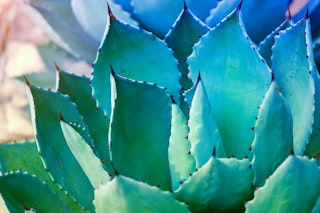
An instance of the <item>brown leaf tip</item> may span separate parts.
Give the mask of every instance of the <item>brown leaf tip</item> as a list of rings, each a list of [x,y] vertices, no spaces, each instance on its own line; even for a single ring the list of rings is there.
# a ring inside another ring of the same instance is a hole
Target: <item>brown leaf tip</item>
[[[56,70],[58,72],[62,71],[61,70],[59,66],[58,66],[56,62],[53,62]]]
[[[114,20],[115,18],[112,12],[109,4],[107,4],[108,9],[108,13],[110,20]]]
[[[31,85],[29,81],[26,76],[27,75],[23,75],[25,82],[28,87],[32,86]]]

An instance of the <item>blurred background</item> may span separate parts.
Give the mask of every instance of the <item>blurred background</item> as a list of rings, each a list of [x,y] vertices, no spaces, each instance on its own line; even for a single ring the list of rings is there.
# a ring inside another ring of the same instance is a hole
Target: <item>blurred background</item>
[[[0,0],[0,142],[12,141],[16,141],[33,138],[33,132],[29,114],[28,102],[23,79],[23,75],[38,73],[43,73],[43,78],[38,79],[39,83],[43,80],[46,86],[54,87],[54,61],[58,63],[61,68],[75,73],[89,75],[90,71],[90,66],[82,61],[69,61],[66,63],[59,62],[63,56],[57,57],[52,57],[52,60],[48,61],[43,56],[45,53],[45,48],[40,48],[49,43],[49,39],[44,34],[33,22],[29,17],[25,9],[24,0]],[[309,0],[294,0],[290,10],[293,15],[297,10],[306,4]]]

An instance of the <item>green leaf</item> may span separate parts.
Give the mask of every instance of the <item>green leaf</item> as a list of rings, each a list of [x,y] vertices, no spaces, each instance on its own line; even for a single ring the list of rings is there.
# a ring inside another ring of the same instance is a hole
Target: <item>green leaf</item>
[[[312,59],[309,56],[306,46],[308,46],[306,35],[310,33],[309,27],[309,21],[303,20],[286,30],[280,32],[280,35],[275,38],[275,45],[273,48],[272,64],[274,73],[274,77],[278,84],[280,91],[286,99],[289,104],[293,118],[293,129],[294,153],[301,155],[304,153],[306,145],[307,144],[312,130],[312,126],[314,119],[314,92],[315,94],[314,83],[311,74],[313,63]]]
[[[31,0],[27,5],[27,10],[29,14],[38,25],[45,31],[49,38],[61,47],[76,57],[84,60],[88,62],[88,63],[92,63],[95,57],[96,50],[99,45],[99,41],[96,40],[84,31],[74,16],[72,11],[71,4],[71,0],[54,0],[56,1],[48,0]]]
[[[103,109],[108,117],[111,113],[110,92],[110,65],[121,75],[125,77],[142,81],[150,82],[159,84],[159,86],[167,87],[169,92],[175,97],[176,101],[179,101],[179,93],[181,88],[179,81],[181,76],[177,67],[177,62],[174,58],[171,50],[169,50],[165,43],[157,38],[153,35],[137,28],[135,28],[118,21],[110,14],[111,17],[109,29],[105,39],[100,48],[96,60],[94,64],[92,81],[93,93],[94,98],[96,98],[99,108]]]
[[[181,82],[183,92],[191,87],[192,87],[192,82],[187,76],[189,72],[188,67],[186,60],[188,56],[192,54],[193,48],[192,50],[193,45],[199,41],[199,38],[207,32],[208,32],[208,29],[203,22],[202,22],[193,15],[186,6],[175,23],[164,39],[168,45],[174,52],[174,57],[178,60],[179,64],[178,68],[182,75]]]
[[[9,204],[9,208],[17,212],[24,212],[27,210],[33,210],[39,212],[69,212],[65,205],[59,200],[57,196],[48,186],[48,185],[42,182],[35,176],[30,175],[29,173],[16,172],[6,173],[7,174],[0,175],[0,192],[4,198]]]
[[[267,177],[271,175],[274,171],[287,157],[290,153],[293,147],[292,115],[291,116],[290,108],[286,101],[279,92],[276,82],[273,82],[270,87],[259,110],[259,114],[254,128],[255,136],[252,147],[253,158],[252,167],[254,174],[254,185],[259,187],[263,186]]]
[[[285,15],[287,11],[289,6],[290,0],[275,1],[263,0],[255,1],[247,0],[243,0],[241,10],[243,22],[246,30],[251,40],[257,44],[259,43],[285,20]]]
[[[63,121],[61,121],[61,126],[64,136],[69,147],[75,158],[76,158],[84,172],[90,181],[93,187],[96,189],[100,187],[100,185],[107,183],[109,181],[110,177],[104,169],[100,159],[97,158],[93,151],[89,146],[78,133],[73,128]]]
[[[320,171],[315,160],[310,160],[306,157],[291,155],[282,163],[274,173],[266,182],[264,186],[255,191],[254,199],[246,204],[246,212],[256,212],[262,209],[267,212],[279,213],[282,212],[298,213],[303,212],[311,212],[320,194],[320,182],[318,181],[320,177]]]
[[[175,190],[178,188],[181,181],[185,181],[190,177],[188,176],[195,171],[196,167],[195,160],[193,156],[190,152],[191,145],[188,139],[188,134],[189,130],[187,125],[187,121],[183,113],[177,105],[173,103],[172,108],[171,135],[170,136],[168,153],[169,157],[170,170],[171,174],[172,189]]]
[[[251,129],[255,122],[255,118],[258,112],[257,107],[262,101],[271,81],[271,72],[266,64],[259,55],[248,39],[242,26],[237,10],[220,24],[200,39],[200,42],[194,47],[194,51],[188,60],[190,67],[190,78],[195,82],[200,71],[203,84],[205,86],[211,107],[213,111],[213,115],[221,135],[222,140],[227,156],[236,156],[237,158],[250,157],[251,153],[249,151],[254,135]]]
[[[114,177],[112,181],[107,184],[102,186],[97,190],[95,190],[95,197],[94,204],[96,208],[96,213],[105,212],[125,213],[134,212],[152,212],[156,213],[169,212],[189,212],[187,205],[180,203],[174,199],[173,194],[169,192],[162,192],[159,188],[150,186],[144,183],[138,182],[133,179],[129,178],[119,175]]]
[[[59,71],[58,76],[58,90],[63,94],[68,94],[73,102],[77,104],[77,108],[83,117],[85,124],[87,124],[89,132],[93,140],[95,147],[95,151],[97,151],[99,156],[98,157],[103,161],[106,166],[108,172],[112,174],[113,170],[110,161],[110,157],[108,141],[108,134],[110,119],[104,116],[103,111],[98,109],[96,106],[96,101],[91,97],[92,90],[89,84],[89,79],[85,77],[81,77],[61,71]]]
[[[131,4],[133,8],[133,15],[134,19],[138,21],[141,26],[148,31],[154,32],[158,37],[163,38],[168,32],[176,20],[183,8],[184,2],[188,7],[197,17],[203,21],[208,17],[211,9],[217,6],[217,1],[215,0],[210,1],[204,0],[190,0],[182,1],[184,0],[172,1],[168,0],[146,1],[132,0]]]
[[[171,190],[170,172],[168,158],[168,150],[170,133],[171,109],[172,102],[169,95],[164,89],[152,84],[129,80],[116,75],[111,79],[113,86],[112,90],[114,101],[114,105],[113,112],[111,116],[110,141],[111,155],[112,163],[119,174],[127,176],[139,181],[148,183],[153,186],[157,185],[164,190]]]
[[[199,168],[203,166],[210,158],[215,151],[216,151],[219,157],[223,156],[225,155],[224,150],[222,144],[221,137],[213,116],[213,112],[210,104],[208,98],[207,94],[201,79],[200,79],[197,84],[196,90],[191,104],[190,113],[190,118],[188,123],[189,129],[190,127],[189,139],[191,143],[191,154],[195,157],[196,163],[196,167]]]
[[[37,147],[35,141],[30,142],[26,141],[24,142],[14,143],[0,144],[0,153],[1,173],[6,173],[19,170],[24,172],[28,171],[29,173],[34,174],[42,181],[46,182],[51,191],[56,192],[59,198],[70,210],[74,210],[74,212],[82,212],[85,210],[62,190],[58,185],[53,183],[49,174],[45,169],[45,168],[38,152]]]
[[[314,207],[311,212],[312,213],[316,213],[320,211],[320,196],[319,196]]]
[[[44,162],[46,168],[51,175],[54,181],[60,185],[71,196],[87,209],[92,210],[93,208],[92,202],[93,198],[93,188],[86,175],[73,155],[66,142],[61,129],[60,122],[59,113],[63,115],[66,121],[83,124],[84,123],[75,106],[68,97],[56,92],[44,90],[31,85],[28,81],[28,91],[27,89],[30,105],[31,113],[36,136],[36,140],[39,152]]]
[[[174,192],[176,198],[181,201],[189,203],[189,207],[192,212],[237,212],[240,210],[244,209],[244,201],[251,199],[253,192],[252,183],[253,175],[250,169],[250,163],[248,159],[238,160],[234,158],[227,159],[211,157],[208,162],[190,177],[187,181],[183,183],[178,190]]]

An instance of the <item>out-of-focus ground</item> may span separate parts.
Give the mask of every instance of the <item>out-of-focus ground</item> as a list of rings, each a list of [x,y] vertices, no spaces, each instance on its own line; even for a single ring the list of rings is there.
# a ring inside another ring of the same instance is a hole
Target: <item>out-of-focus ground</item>
[[[30,73],[45,71],[45,66],[42,62],[38,51],[35,45],[47,43],[48,39],[43,33],[31,20],[25,12],[23,0],[0,0],[0,142],[13,141],[17,141],[27,139],[31,139],[34,137],[30,119],[27,114],[22,110],[28,103],[25,87],[22,82],[15,79],[15,77]],[[295,0],[290,12],[293,14],[309,0]]]

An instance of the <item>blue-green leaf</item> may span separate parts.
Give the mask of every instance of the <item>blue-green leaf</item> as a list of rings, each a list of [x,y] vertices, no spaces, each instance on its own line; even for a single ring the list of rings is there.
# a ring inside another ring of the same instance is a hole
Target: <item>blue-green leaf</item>
[[[200,70],[203,85],[205,86],[209,101],[213,111],[213,115],[221,135],[222,140],[227,156],[236,156],[237,158],[250,157],[251,153],[249,151],[254,135],[251,129],[254,125],[256,117],[258,113],[257,107],[261,104],[263,97],[268,89],[271,79],[271,72],[267,65],[259,55],[248,39],[242,26],[238,11],[236,11],[215,28],[201,38],[199,43],[194,47],[194,51],[188,60],[190,67],[190,76],[194,83]]]
[[[187,76],[189,72],[188,67],[186,60],[188,56],[192,54],[193,48],[192,50],[193,45],[199,41],[199,38],[207,32],[208,32],[208,29],[203,22],[196,18],[190,11],[186,6],[175,23],[164,39],[168,45],[174,52],[174,57],[178,60],[179,64],[178,68],[182,75],[181,82],[183,92],[184,91],[192,87],[192,82]]]
[[[233,11],[236,9],[239,4],[240,4],[241,0],[221,0],[220,2],[219,0],[217,6],[210,11],[210,15],[205,21],[206,24],[211,27],[214,27],[220,22]]]
[[[88,125],[88,130],[92,139],[99,158],[103,161],[107,168],[108,172],[112,174],[113,170],[110,163],[110,157],[108,141],[108,134],[110,119],[104,116],[104,112],[96,107],[96,101],[91,97],[92,90],[89,84],[89,79],[85,77],[82,77],[64,72],[60,70],[58,74],[58,89],[62,94],[66,94],[70,96],[71,101],[75,102],[79,111],[79,112],[83,117],[85,124]]]
[[[225,155],[222,143],[220,134],[214,119],[212,108],[208,99],[207,93],[201,80],[198,80],[197,87],[191,104],[190,113],[190,118],[188,122],[188,125],[190,129],[189,138],[191,145],[191,154],[195,157],[197,169],[198,168],[202,167],[210,158],[214,152],[220,157]]]
[[[255,136],[252,147],[253,158],[252,167],[254,174],[254,185],[258,187],[263,186],[267,177],[271,175],[274,171],[287,157],[290,153],[293,147],[292,115],[291,116],[290,107],[280,93],[276,82],[273,82],[270,87],[259,110],[259,114],[254,128]]]
[[[109,143],[111,150],[111,162],[118,173],[153,186],[159,185],[161,189],[166,190],[171,189],[170,171],[168,159],[168,152],[170,132],[171,112],[171,108],[172,102],[169,95],[164,89],[152,84],[134,81],[117,76],[112,77],[112,96],[114,99],[114,108],[111,116],[110,139]]]
[[[253,192],[252,183],[253,175],[250,169],[250,163],[248,159],[238,160],[234,158],[230,159],[217,158],[211,157],[208,162],[190,177],[187,181],[183,183],[178,190],[174,192],[176,198],[181,201],[189,203],[189,207],[192,212],[243,212],[244,206],[244,202],[251,199]]]
[[[133,7],[133,15],[134,19],[138,21],[143,28],[156,34],[161,38],[165,36],[168,32],[175,21],[178,17],[183,8],[185,2],[190,10],[200,19],[203,21],[209,16],[210,10],[216,6],[217,2],[216,0],[206,1],[208,0],[190,0],[182,1],[184,0],[172,1],[168,0],[146,1],[132,0],[131,4]]]
[[[87,209],[92,210],[93,208],[92,202],[93,198],[93,188],[87,177],[74,157],[67,144],[63,135],[60,125],[59,113],[63,115],[65,119],[70,122],[83,124],[84,123],[75,106],[68,97],[56,92],[49,91],[40,89],[31,85],[28,81],[28,94],[31,112],[36,138],[37,145],[41,156],[45,164],[46,168],[51,175],[54,181],[60,185],[71,196]]]
[[[114,177],[108,184],[102,186],[97,190],[95,190],[95,197],[94,204],[96,208],[96,213],[111,212],[117,212],[121,213],[130,212],[148,212],[159,213],[166,212],[183,213],[188,212],[188,206],[175,200],[172,193],[163,191],[156,187],[152,187],[147,184],[139,182],[133,179],[123,176],[119,175]]]
[[[310,136],[314,119],[314,92],[315,94],[314,83],[311,74],[313,63],[313,58],[309,56],[308,49],[307,37],[310,32],[309,20],[303,20],[284,31],[281,31],[279,36],[275,37],[275,45],[273,48],[272,64],[274,73],[274,77],[278,84],[280,92],[281,92],[288,102],[293,116],[293,129],[294,151],[297,154],[302,155],[304,152]]]
[[[178,188],[181,181],[185,181],[190,177],[188,176],[195,171],[196,167],[194,156],[190,152],[191,145],[189,139],[188,141],[188,136],[189,130],[187,125],[187,121],[183,113],[177,105],[173,103],[172,108],[171,135],[169,141],[169,147],[168,151],[170,168],[171,175],[172,189],[175,190]]]
[[[248,213],[261,211],[262,209],[267,212],[279,213],[286,212],[294,213],[307,212],[311,212],[320,194],[320,182],[318,181],[320,177],[320,170],[315,160],[310,160],[306,157],[302,157],[293,155],[290,155],[269,178],[264,186],[256,190],[254,195],[254,199],[250,201],[246,204],[246,211]]]
[[[103,109],[108,117],[111,111],[110,94],[110,65],[121,75],[132,79],[155,83],[159,83],[159,86],[167,87],[169,92],[175,96],[176,101],[179,101],[179,93],[181,88],[179,81],[181,76],[177,67],[177,62],[174,58],[171,50],[169,50],[165,43],[157,38],[153,35],[137,28],[135,28],[118,21],[110,14],[111,17],[109,29],[105,39],[100,48],[96,60],[94,64],[92,82],[93,92],[94,98],[96,98],[99,108]]]

